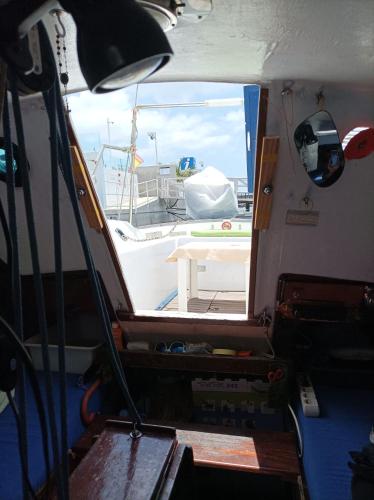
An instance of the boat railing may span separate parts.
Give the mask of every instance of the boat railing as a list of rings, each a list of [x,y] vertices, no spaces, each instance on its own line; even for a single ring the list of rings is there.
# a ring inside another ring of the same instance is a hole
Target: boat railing
[[[161,177],[163,176],[136,183],[136,187],[133,200],[133,208],[135,212],[139,206],[151,203],[156,199],[173,200],[177,199],[182,200],[185,198],[184,187],[184,179],[173,177]],[[130,191],[125,178],[119,178],[115,180],[106,180],[107,187],[105,201],[106,199],[105,209],[123,209],[128,208],[129,204]],[[253,202],[253,194],[248,192],[248,182],[246,177],[233,177],[229,179],[232,184],[239,203],[249,207]]]
[[[159,194],[160,198],[169,199],[184,199],[184,183],[183,179],[179,178],[164,178],[160,177],[159,180]],[[252,193],[248,193],[248,181],[246,177],[233,177],[228,179],[233,185],[235,193],[238,198],[250,198]]]
[[[156,179],[152,179],[138,183],[138,194],[139,198],[147,198],[147,203],[149,202],[151,198],[158,198],[159,196],[159,185],[157,177]]]
[[[165,199],[184,199],[184,186],[183,179],[178,178],[166,177],[159,177],[159,193],[160,198]]]

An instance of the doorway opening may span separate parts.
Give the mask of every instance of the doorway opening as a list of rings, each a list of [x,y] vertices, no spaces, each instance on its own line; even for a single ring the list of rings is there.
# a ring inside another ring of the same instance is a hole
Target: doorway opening
[[[69,101],[73,119],[90,174],[108,224],[117,251],[134,309],[138,313],[165,315],[219,316],[234,319],[247,319],[254,177],[260,87],[253,85],[189,83],[143,84],[128,90],[102,96],[92,96],[86,92],[71,96]]]

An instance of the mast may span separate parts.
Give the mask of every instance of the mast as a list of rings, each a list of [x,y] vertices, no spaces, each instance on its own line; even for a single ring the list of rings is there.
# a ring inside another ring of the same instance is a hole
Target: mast
[[[132,122],[131,139],[130,150],[131,154],[130,169],[131,174],[130,175],[130,188],[129,211],[129,223],[132,224],[133,214],[133,199],[134,195],[135,169],[136,144],[137,134],[137,128],[136,124],[137,116],[137,107],[135,106],[132,112]]]

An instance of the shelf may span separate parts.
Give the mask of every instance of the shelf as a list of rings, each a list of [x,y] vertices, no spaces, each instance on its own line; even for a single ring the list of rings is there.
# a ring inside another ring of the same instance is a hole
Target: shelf
[[[119,353],[122,361],[125,368],[136,368],[166,370],[182,371],[204,373],[212,373],[233,374],[242,376],[247,375],[266,375],[275,364],[278,367],[286,364],[285,360],[280,359],[274,360],[261,357],[254,357],[244,358],[228,356],[200,355],[184,354],[164,353],[140,351],[130,351],[124,350]]]

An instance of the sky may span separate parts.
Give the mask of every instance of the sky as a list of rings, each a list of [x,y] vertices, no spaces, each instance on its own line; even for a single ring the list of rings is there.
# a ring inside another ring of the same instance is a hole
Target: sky
[[[216,167],[229,177],[246,177],[246,156],[244,111],[242,106],[228,106],[228,107],[153,109],[140,110],[137,121],[138,134],[137,141],[137,152],[144,161],[143,165],[155,165],[155,144],[149,137],[147,132],[155,132],[157,137],[158,159],[160,163],[178,163],[180,158],[188,156],[195,157],[198,165]],[[120,146],[130,146],[132,108],[135,104],[136,92],[136,85],[125,89],[102,95],[95,95],[87,91],[70,95],[68,99],[72,118],[83,152],[98,151],[102,143],[109,143],[107,119],[109,119],[110,144]],[[148,83],[138,85],[137,104],[157,104],[199,102],[209,99],[232,98],[243,98],[243,85],[219,83],[179,83]],[[105,161],[125,165],[127,156],[119,152],[106,153]]]

